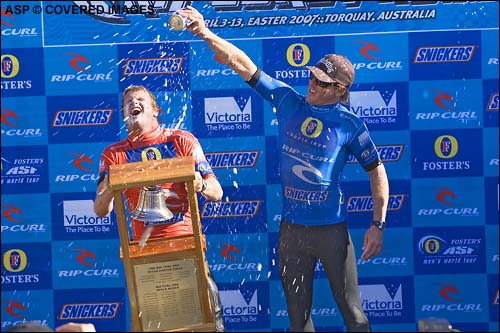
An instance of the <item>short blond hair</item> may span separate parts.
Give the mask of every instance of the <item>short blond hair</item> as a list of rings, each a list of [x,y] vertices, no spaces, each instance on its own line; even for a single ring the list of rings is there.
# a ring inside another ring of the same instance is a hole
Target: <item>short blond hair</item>
[[[150,97],[152,101],[154,109],[155,108],[160,114],[162,111],[158,104],[156,96],[147,88],[145,86],[139,85],[129,85],[125,90],[122,95],[121,106],[120,111],[121,109],[122,117],[124,116],[124,102],[125,96],[129,93],[139,91],[145,91]]]

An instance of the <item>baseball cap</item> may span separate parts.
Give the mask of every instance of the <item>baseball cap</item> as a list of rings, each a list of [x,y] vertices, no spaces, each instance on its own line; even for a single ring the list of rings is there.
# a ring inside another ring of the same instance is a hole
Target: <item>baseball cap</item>
[[[336,54],[328,54],[321,58],[315,66],[304,66],[307,68],[321,81],[330,83],[337,82],[347,87],[350,87],[354,80],[354,69],[352,63],[344,56]]]

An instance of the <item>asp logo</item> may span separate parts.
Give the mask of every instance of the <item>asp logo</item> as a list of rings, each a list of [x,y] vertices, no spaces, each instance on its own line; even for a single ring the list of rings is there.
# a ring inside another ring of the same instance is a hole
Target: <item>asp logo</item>
[[[286,55],[287,62],[294,67],[302,67],[308,64],[311,56],[309,47],[305,44],[301,43],[294,43],[287,48]]]

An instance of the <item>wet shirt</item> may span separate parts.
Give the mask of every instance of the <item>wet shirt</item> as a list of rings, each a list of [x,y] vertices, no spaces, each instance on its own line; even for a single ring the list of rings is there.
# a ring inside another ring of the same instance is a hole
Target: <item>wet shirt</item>
[[[188,131],[169,129],[158,127],[138,137],[130,135],[124,140],[106,147],[101,156],[99,170],[100,178],[108,174],[110,165],[178,157],[193,156],[195,161],[195,170],[200,172],[203,178],[216,177],[205,157],[199,141]],[[191,215],[184,182],[176,183],[162,184],[167,207],[175,214],[170,220],[154,222],[151,237],[161,237],[180,236],[193,234]],[[128,211],[132,212],[137,206],[141,188],[129,188],[124,191]],[[143,222],[131,218],[133,239],[138,240],[143,233],[146,227]]]
[[[346,220],[347,215],[345,199],[341,186],[341,174],[350,154],[354,156],[367,172],[380,164],[380,158],[364,122],[340,103],[322,106],[314,106],[307,103],[304,98],[288,85],[262,72],[254,88],[265,100],[269,101],[276,110],[278,125],[277,149],[279,158],[283,205],[282,218],[288,222],[306,225],[320,225],[340,223]]]

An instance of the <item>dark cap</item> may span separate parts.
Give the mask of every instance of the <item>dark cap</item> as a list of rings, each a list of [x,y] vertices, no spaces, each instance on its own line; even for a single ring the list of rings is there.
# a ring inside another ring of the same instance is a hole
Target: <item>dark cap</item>
[[[354,80],[354,69],[352,63],[344,56],[336,54],[327,54],[314,66],[305,66],[321,81],[327,82],[331,83],[336,82],[341,84],[347,87],[350,87]]]

